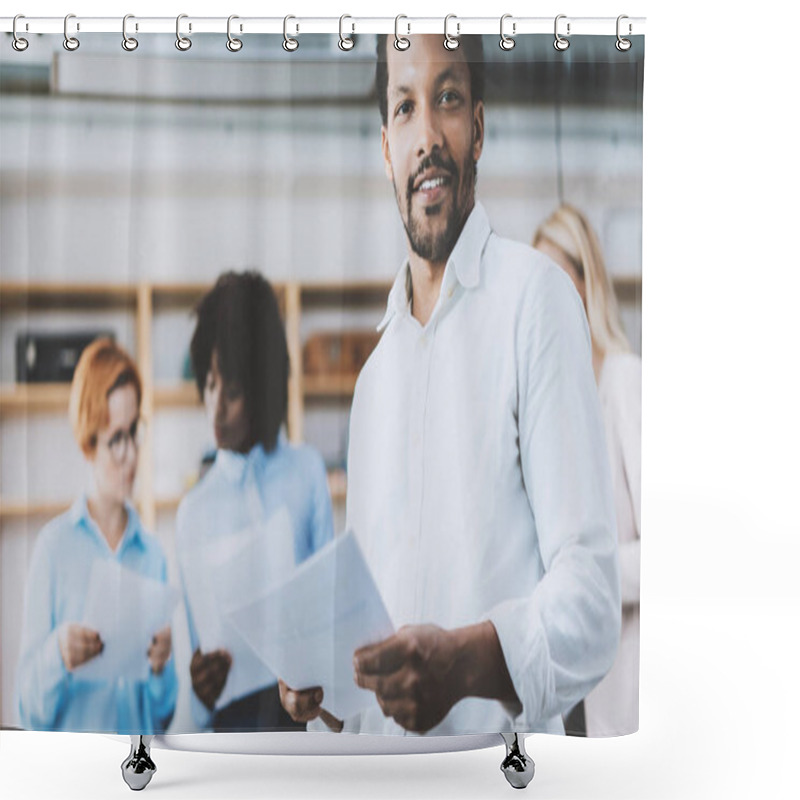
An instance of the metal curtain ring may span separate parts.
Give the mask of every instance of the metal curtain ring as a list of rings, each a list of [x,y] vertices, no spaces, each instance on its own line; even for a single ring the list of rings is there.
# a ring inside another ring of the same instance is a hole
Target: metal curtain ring
[[[129,37],[127,34],[127,20],[135,17],[131,14],[128,14],[123,17],[122,28],[122,41],[121,45],[124,50],[131,52],[137,49],[139,43],[137,39],[133,37]]]
[[[629,19],[627,15],[621,15],[617,18],[616,31],[617,40],[615,46],[620,52],[624,52],[630,49],[632,45],[631,39],[623,38],[620,33],[620,24],[623,19]],[[629,23],[628,28],[629,28],[628,32],[630,36],[632,29],[631,24]]]
[[[232,15],[228,17],[227,26],[227,38],[226,47],[231,52],[237,52],[243,48],[243,40],[233,37],[231,31],[231,21],[240,18],[236,15]]]
[[[75,37],[68,36],[68,22],[70,18],[75,18],[76,14],[67,14],[64,19],[64,39],[63,46],[66,50],[71,52],[77,50],[80,45],[79,40]]]
[[[554,44],[555,49],[562,52],[566,50],[569,46],[569,40],[560,35],[558,29],[559,20],[568,18],[564,14],[560,14],[555,17],[554,28],[554,33],[555,37]],[[568,21],[567,26],[567,35],[570,36],[570,24]]]
[[[506,19],[512,18],[512,14],[504,14],[500,20],[500,40],[499,45],[502,50],[508,51],[514,48],[515,44],[515,40],[511,37],[505,34],[504,29],[504,23]],[[512,21],[512,36],[516,34],[516,23]]]
[[[394,47],[399,51],[406,51],[411,45],[410,39],[404,36],[402,38],[399,34],[399,21],[402,19],[407,19],[407,15],[398,15],[395,19],[395,36]],[[407,23],[408,34],[410,32],[410,24]]]
[[[25,18],[24,15],[18,14],[13,19],[12,31],[13,35],[12,46],[17,52],[22,52],[28,48],[29,44],[28,40],[19,36],[17,32],[17,20]]]
[[[295,20],[296,18],[291,15],[287,15],[284,19],[283,31],[284,39],[282,46],[288,52],[294,52],[299,46],[299,40],[289,36],[287,28],[289,20]],[[299,31],[299,26],[296,26],[296,31]]]
[[[448,23],[450,19],[457,18],[457,15],[453,14],[449,14],[445,17],[444,24],[444,37],[443,45],[447,50],[452,51],[456,50],[459,46],[460,43],[458,37],[460,34],[460,22],[457,21],[456,26],[456,37],[452,36],[448,31]]]
[[[182,36],[180,30],[180,25],[181,19],[188,18],[188,14],[179,14],[176,19],[176,40],[175,45],[178,50],[182,51],[186,51],[190,49],[192,45],[192,42],[190,38]],[[190,32],[191,30],[191,24],[190,26]]]
[[[343,24],[345,19],[352,19],[351,15],[345,14],[340,17],[339,24],[339,40],[338,45],[341,50],[348,51],[352,49],[355,43],[353,39],[348,37],[345,37],[343,33]],[[354,32],[355,28],[354,24],[351,23],[351,32]]]

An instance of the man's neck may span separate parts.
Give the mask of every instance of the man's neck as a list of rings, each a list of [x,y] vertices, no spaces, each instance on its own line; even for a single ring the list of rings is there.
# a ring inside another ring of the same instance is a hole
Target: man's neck
[[[409,263],[412,287],[411,298],[412,305],[411,309],[413,317],[424,327],[430,319],[439,297],[445,268],[450,254],[441,262],[435,262],[424,259],[412,251],[409,243]],[[474,200],[467,210],[462,223],[459,238],[463,232],[466,222],[474,207]]]
[[[411,307],[413,317],[424,327],[430,318],[438,300],[446,264],[446,261],[437,263],[424,260],[412,252],[409,257],[412,290]]]

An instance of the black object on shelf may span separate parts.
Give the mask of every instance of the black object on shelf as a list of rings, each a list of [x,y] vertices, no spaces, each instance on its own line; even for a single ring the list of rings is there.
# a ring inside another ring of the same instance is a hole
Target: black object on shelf
[[[16,339],[16,380],[21,383],[70,382],[82,352],[91,342],[100,337],[114,339],[114,334],[110,331],[90,331],[92,332],[48,333],[19,333]]]

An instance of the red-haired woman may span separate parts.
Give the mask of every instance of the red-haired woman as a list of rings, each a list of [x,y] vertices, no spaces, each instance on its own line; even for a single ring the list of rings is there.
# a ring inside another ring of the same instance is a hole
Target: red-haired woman
[[[91,467],[93,487],[76,500],[70,509],[49,522],[38,535],[31,560],[26,593],[22,647],[17,676],[18,711],[22,727],[39,730],[100,731],[135,734],[152,734],[164,731],[174,713],[177,685],[169,625],[159,630],[141,654],[144,679],[83,677],[79,668],[103,652],[104,643],[99,632],[82,624],[93,565],[100,558],[152,580],[167,582],[166,560],[158,541],[143,530],[142,523],[130,502],[143,432],[140,410],[142,390],[139,372],[129,355],[109,339],[98,339],[82,352],[71,386],[69,416],[75,438]],[[122,602],[136,602],[136,598],[124,597]]]

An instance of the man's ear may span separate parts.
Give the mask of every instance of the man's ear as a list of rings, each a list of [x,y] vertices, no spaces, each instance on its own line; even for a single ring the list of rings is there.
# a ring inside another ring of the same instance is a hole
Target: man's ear
[[[473,109],[474,142],[473,145],[473,161],[476,162],[479,160],[483,147],[485,130],[484,123],[484,102],[481,100],[474,104]]]
[[[388,140],[387,129],[385,125],[381,125],[381,146],[384,162],[384,166],[386,177],[391,181],[393,181],[393,171],[391,162],[391,158]]]

